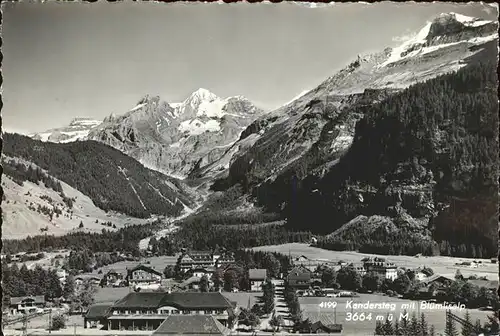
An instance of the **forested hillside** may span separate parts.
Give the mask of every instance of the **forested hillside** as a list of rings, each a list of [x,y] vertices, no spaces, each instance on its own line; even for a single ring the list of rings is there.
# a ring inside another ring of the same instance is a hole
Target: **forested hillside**
[[[67,249],[79,251],[88,250],[92,252],[111,252],[130,253],[135,256],[139,255],[138,244],[140,240],[151,235],[154,232],[159,229],[162,224],[158,221],[150,224],[138,225],[134,225],[113,231],[104,229],[99,233],[78,232],[66,234],[62,236],[44,235],[40,235],[29,237],[22,239],[2,240],[2,253],[11,254],[15,254],[21,252],[30,252],[51,251],[63,249]]]
[[[354,140],[347,153],[331,166],[326,174],[311,175],[294,185],[295,192],[289,194],[284,214],[288,219],[288,229],[309,229],[315,232],[329,233],[348,225],[319,242],[322,247],[362,249],[366,251],[412,253],[418,252],[490,257],[497,252],[498,191],[498,109],[496,61],[477,64],[472,64],[457,72],[414,85],[408,89],[377,104],[358,108],[351,112],[365,115],[356,125]],[[374,215],[382,216],[383,220],[379,220],[374,227],[367,228],[369,219]],[[353,233],[364,228],[381,234],[358,235]],[[420,235],[432,237],[441,245],[437,246],[421,239]]]
[[[3,154],[13,158],[21,158],[34,164],[46,171],[51,176],[63,181],[91,198],[95,205],[106,211],[114,211],[141,218],[145,218],[155,214],[175,217],[180,215],[186,206],[193,207],[195,203],[194,198],[182,183],[158,172],[147,169],[135,160],[115,149],[94,141],[82,141],[64,144],[58,144],[38,141],[18,134],[5,134]],[[7,167],[6,173],[12,176],[18,181],[29,180],[32,174],[17,172],[10,163]]]

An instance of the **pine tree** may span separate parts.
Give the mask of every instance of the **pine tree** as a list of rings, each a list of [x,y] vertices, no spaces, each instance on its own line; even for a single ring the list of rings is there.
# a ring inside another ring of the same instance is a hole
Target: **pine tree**
[[[422,336],[427,336],[429,335],[428,324],[426,320],[425,315],[424,313],[421,313],[421,316],[419,324],[420,331]]]
[[[407,312],[406,309],[403,313],[403,317],[400,319],[401,325],[400,329],[402,335],[406,335],[409,334],[410,329],[409,322],[406,316],[407,316]]]
[[[383,334],[384,335],[394,335],[394,331],[391,320],[390,322],[387,315],[385,321],[385,322],[382,328]]]
[[[446,314],[446,319],[445,336],[458,336],[458,332],[456,327],[456,323],[455,322],[448,313],[449,311]]]
[[[410,324],[409,328],[411,336],[412,335],[420,335],[420,327],[419,322],[417,316],[415,312],[413,312],[410,320]]]
[[[402,336],[401,330],[398,320],[396,319],[394,323],[394,335],[398,336]]]
[[[476,319],[476,321],[474,327],[474,328],[476,332],[484,330],[483,329],[483,327],[481,323],[480,319]]]
[[[473,331],[471,327],[471,325],[472,327],[470,314],[468,310],[466,310],[466,312],[464,316],[465,323],[462,326],[461,336],[469,336],[473,335]]]
[[[381,321],[377,320],[376,322],[375,335],[379,336],[381,335],[385,335],[384,332],[383,325]]]

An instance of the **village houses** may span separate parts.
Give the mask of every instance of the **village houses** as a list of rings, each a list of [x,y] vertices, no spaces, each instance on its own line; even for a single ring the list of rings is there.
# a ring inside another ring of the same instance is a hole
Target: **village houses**
[[[253,291],[262,291],[262,285],[266,282],[267,278],[267,270],[265,269],[249,269],[248,273],[249,273],[250,290]]]

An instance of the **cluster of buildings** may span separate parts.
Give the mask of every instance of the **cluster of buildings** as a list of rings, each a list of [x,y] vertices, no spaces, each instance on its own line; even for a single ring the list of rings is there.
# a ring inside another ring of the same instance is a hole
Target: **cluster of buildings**
[[[207,268],[211,269],[215,268],[224,267],[235,263],[235,259],[233,253],[224,253],[216,251],[212,252],[208,251],[191,251],[183,254],[180,258],[180,267],[182,271],[186,272],[190,270],[197,269],[205,269]]]
[[[333,268],[337,271],[344,267],[351,266],[362,276],[368,273],[373,272],[380,275],[382,278],[394,280],[398,277],[398,268],[393,262],[388,262],[385,258],[375,257],[374,258],[370,257],[363,258],[359,264],[349,264],[343,261],[340,261],[333,263],[327,260],[312,260],[303,255],[294,259],[294,264],[301,267],[291,270],[292,278],[291,283],[298,287],[308,287],[312,282],[314,272],[318,266],[323,265]]]
[[[185,274],[185,280],[180,283],[167,279],[163,271],[146,264],[140,264],[122,273],[112,269],[103,274],[81,274],[74,278],[79,283],[86,281],[90,281],[94,284],[104,287],[130,287],[136,290],[155,290],[161,287],[168,290],[183,289],[199,289],[201,280],[204,276],[209,280],[209,284],[213,286],[213,276],[217,270],[227,271],[235,264],[235,259],[233,253],[223,253],[204,251],[189,251],[182,254],[179,258],[178,262],[180,269]],[[267,277],[267,270],[261,269],[251,269],[249,273],[250,286],[249,290],[256,291],[260,291],[262,283],[266,281]]]

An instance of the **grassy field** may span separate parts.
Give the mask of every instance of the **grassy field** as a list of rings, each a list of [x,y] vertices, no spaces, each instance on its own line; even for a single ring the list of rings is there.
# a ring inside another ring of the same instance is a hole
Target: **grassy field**
[[[333,251],[312,247],[307,244],[293,243],[287,244],[257,247],[252,250],[277,252],[297,257],[302,255],[315,260],[336,262],[342,260],[348,262],[360,263],[362,258],[369,256],[375,257],[376,256],[383,257],[400,267],[413,268],[426,266],[432,268],[436,274],[454,277],[456,270],[460,270],[463,276],[467,276],[475,274],[479,276],[485,276],[490,280],[499,280],[499,275],[498,264],[491,263],[489,259],[471,259],[440,256],[432,257],[420,257],[388,255],[390,256],[367,254],[349,251]],[[464,261],[472,261],[470,260],[482,261],[482,265],[477,268],[472,268],[465,266],[458,266],[454,264]]]
[[[95,303],[112,303],[122,298],[132,291],[127,287],[112,288],[110,287],[105,287],[103,288],[99,288],[95,296]]]
[[[403,304],[408,304],[407,311],[410,315],[414,312],[418,315],[424,313],[429,324],[434,325],[436,332],[443,332],[445,328],[445,310],[436,310],[420,309],[420,301],[411,301],[371,294],[360,294],[360,296],[355,298],[324,298],[304,297],[299,299],[304,318],[310,318],[314,323],[318,319],[327,324],[334,323],[339,323],[343,325],[344,330],[343,335],[368,335],[374,333],[376,321],[376,316],[381,316],[384,322],[387,314],[392,314],[395,319],[399,318],[400,314],[405,310]],[[368,310],[361,308],[355,309],[349,307],[347,302],[352,300],[355,303],[384,303],[388,304],[388,308],[374,309]],[[487,316],[493,313],[474,309],[469,311],[471,318],[474,323],[478,318],[483,323],[487,321]],[[353,314],[357,312],[359,314],[364,313],[366,317],[370,313],[373,320],[357,321],[347,321],[348,313]],[[454,310],[453,313],[461,317],[465,314],[465,310]],[[338,305],[333,309],[334,303]],[[323,308],[319,306],[323,302]],[[457,325],[459,331],[462,329]],[[410,305],[414,303],[414,307]]]

